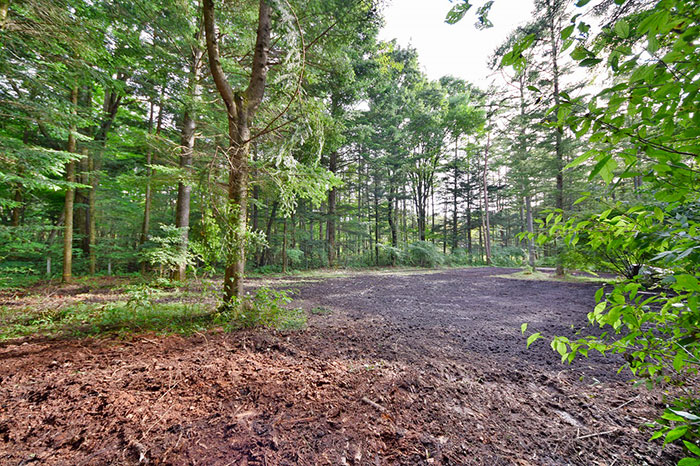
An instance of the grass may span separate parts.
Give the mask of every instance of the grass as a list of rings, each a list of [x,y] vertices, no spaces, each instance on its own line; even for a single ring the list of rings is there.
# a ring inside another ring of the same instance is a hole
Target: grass
[[[328,315],[334,312],[330,309],[324,307],[318,306],[319,307],[315,307],[310,310],[311,314],[316,315]]]
[[[7,307],[0,308],[0,341],[34,335],[54,337],[71,337],[78,338],[101,335],[111,335],[122,336],[126,334],[152,332],[167,334],[171,333],[188,334],[204,330],[216,323],[216,313],[210,308],[199,304],[181,303],[156,304],[149,306],[134,306],[122,301],[105,304],[76,303],[56,311],[46,311],[39,313],[33,313],[29,310],[11,309]]]
[[[559,277],[554,274],[546,273],[536,270],[537,271],[524,270],[522,271],[510,274],[505,274],[493,275],[494,277],[501,278],[522,280],[541,281],[567,282],[574,283],[607,283],[612,282],[610,278],[591,276],[575,276],[566,274],[562,277]]]
[[[190,334],[218,327],[231,331],[247,327],[270,327],[282,330],[298,330],[306,327],[307,317],[303,310],[286,308],[290,300],[284,292],[260,288],[246,306],[235,306],[228,310],[222,310],[217,307],[218,303],[205,293],[199,293],[201,299],[194,301],[157,302],[156,298],[162,298],[171,294],[141,283],[125,286],[116,286],[112,288],[120,291],[116,301],[97,303],[76,302],[66,305],[61,298],[48,305],[34,305],[30,303],[0,307],[0,341],[37,335],[55,338],[79,338],[99,336],[111,336],[124,337],[130,334],[148,333],[169,334]]]

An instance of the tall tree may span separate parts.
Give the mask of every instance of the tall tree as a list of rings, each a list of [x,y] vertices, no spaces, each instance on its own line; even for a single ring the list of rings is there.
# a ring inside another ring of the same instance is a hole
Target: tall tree
[[[214,5],[213,0],[203,0],[203,13],[210,70],[218,91],[226,107],[228,124],[228,148],[226,155],[229,168],[228,194],[233,243],[230,248],[226,262],[224,282],[224,305],[233,304],[234,298],[243,296],[243,281],[245,270],[247,219],[247,205],[249,150],[251,133],[250,124],[262,100],[264,94],[268,69],[268,56],[271,28],[269,4],[264,0],[260,0],[256,40],[249,82],[245,90],[234,91],[225,75],[220,61],[219,40],[217,35]]]
[[[181,135],[181,150],[179,158],[179,168],[186,172],[182,175],[186,178],[178,182],[178,191],[176,209],[176,226],[181,230],[182,240],[181,247],[184,253],[187,253],[190,221],[191,183],[187,177],[192,167],[195,142],[196,116],[195,111],[199,90],[199,80],[202,63],[203,51],[200,45],[203,28],[199,27],[195,37],[194,42],[191,46],[191,53],[183,116]],[[178,268],[177,275],[178,280],[184,280],[186,276],[186,263],[182,262]]]

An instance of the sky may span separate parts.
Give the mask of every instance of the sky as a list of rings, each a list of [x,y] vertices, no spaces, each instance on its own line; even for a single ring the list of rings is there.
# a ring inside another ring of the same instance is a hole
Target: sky
[[[386,24],[379,36],[381,40],[398,39],[398,43],[403,46],[411,45],[418,51],[420,63],[430,79],[438,79],[446,74],[464,79],[485,88],[491,81],[487,62],[493,52],[517,26],[527,23],[532,14],[534,0],[495,0],[489,16],[495,27],[479,31],[474,25],[476,21],[475,13],[482,0],[472,0],[473,6],[462,21],[452,26],[444,22],[446,14],[454,4],[446,0],[389,0],[390,4],[384,10]]]

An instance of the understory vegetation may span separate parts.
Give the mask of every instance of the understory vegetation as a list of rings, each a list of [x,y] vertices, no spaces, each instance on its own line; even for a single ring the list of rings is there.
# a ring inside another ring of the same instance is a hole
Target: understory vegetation
[[[84,282],[88,289],[82,298],[66,305],[50,295],[38,295],[30,307],[0,306],[0,341],[33,335],[38,335],[56,338],[75,338],[113,336],[128,338],[134,334],[145,333],[168,334],[190,334],[217,328],[227,331],[263,326],[283,330],[300,330],[306,326],[306,313],[301,309],[287,307],[291,300],[288,292],[276,290],[263,286],[256,289],[247,306],[233,306],[229,309],[219,309],[212,297],[211,283],[202,282],[190,290],[187,285],[167,282],[118,286],[101,283],[110,290],[106,295],[89,292],[89,286],[101,284],[99,280],[95,282]]]

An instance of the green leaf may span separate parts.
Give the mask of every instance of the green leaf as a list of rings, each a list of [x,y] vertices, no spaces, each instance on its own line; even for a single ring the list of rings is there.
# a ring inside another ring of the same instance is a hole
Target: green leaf
[[[654,217],[659,221],[663,221],[665,216],[664,213],[659,207],[655,206],[654,209]]]
[[[700,459],[698,458],[687,457],[682,459],[678,462],[678,466],[700,466]]]
[[[599,288],[596,292],[595,296],[595,300],[597,303],[600,302],[603,296],[605,289],[603,288]]]
[[[677,286],[684,290],[693,291],[700,291],[700,285],[697,278],[691,275],[687,274],[684,274],[675,276]]]
[[[524,336],[524,334],[527,329],[528,325],[527,323],[523,323],[522,325],[521,323],[521,332]]]
[[[449,11],[446,17],[445,22],[449,24],[455,24],[461,20],[466,14],[472,5],[468,1],[464,0],[463,2],[456,5]]]
[[[589,150],[579,156],[564,167],[564,170],[569,170],[567,169],[573,168],[580,165],[592,157],[597,153],[593,150]]]
[[[579,66],[584,67],[592,67],[603,61],[602,59],[596,58],[585,58],[579,62]]]
[[[574,23],[561,31],[561,39],[564,40],[568,39],[571,35],[572,34],[575,27]]]
[[[669,411],[667,411],[660,417],[663,419],[671,421],[681,422],[685,422],[685,419],[682,417]]]
[[[681,351],[679,350],[676,354],[673,360],[673,368],[678,372],[680,372],[683,367],[685,363],[685,354]]]
[[[700,447],[691,442],[687,441],[684,440],[683,442],[687,449],[692,453],[698,456],[700,456]],[[700,461],[700,460],[696,459],[696,460]]]
[[[540,333],[538,332],[531,335],[527,338],[527,347],[529,348],[532,343],[541,338],[542,338]]]
[[[602,158],[594,167],[589,176],[589,180],[592,180],[597,175],[599,174],[608,185],[612,180],[614,176],[613,172],[617,167],[617,162],[611,157],[613,156],[609,154]]]
[[[624,39],[629,37],[630,31],[630,27],[628,22],[623,19],[624,20],[620,20],[615,24],[614,29],[616,34],[620,37]]]
[[[648,37],[648,43],[647,48],[650,53],[655,53],[659,50],[660,46],[659,42],[655,35],[651,33]]]
[[[700,417],[696,415],[690,413],[686,411],[669,409],[670,411],[684,419],[691,421],[700,421]]]
[[[670,443],[682,437],[688,432],[689,426],[685,425],[684,426],[680,426],[673,429],[667,433],[664,441],[664,445]]]

